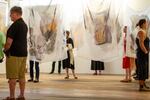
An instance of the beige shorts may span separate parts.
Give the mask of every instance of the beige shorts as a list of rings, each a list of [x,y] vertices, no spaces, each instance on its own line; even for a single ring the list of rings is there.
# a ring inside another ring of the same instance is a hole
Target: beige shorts
[[[26,61],[27,57],[21,57],[9,56],[11,57],[7,57],[6,60],[6,75],[7,79],[25,79],[26,65]]]

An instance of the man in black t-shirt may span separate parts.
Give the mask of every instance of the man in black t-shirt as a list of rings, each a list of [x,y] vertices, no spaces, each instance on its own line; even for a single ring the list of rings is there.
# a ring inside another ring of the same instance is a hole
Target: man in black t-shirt
[[[15,100],[15,95],[16,79],[20,80],[19,81],[20,89],[20,94],[17,100],[25,100],[24,96],[25,84],[25,71],[26,67],[27,51],[27,30],[28,32],[27,26],[23,20],[21,16],[22,16],[22,11],[21,7],[20,7],[14,6],[16,7],[11,8],[10,13],[11,21],[12,19],[13,23],[9,28],[7,32],[7,35],[5,47],[4,51],[6,55],[6,73],[7,79],[9,79],[10,96],[3,100]]]

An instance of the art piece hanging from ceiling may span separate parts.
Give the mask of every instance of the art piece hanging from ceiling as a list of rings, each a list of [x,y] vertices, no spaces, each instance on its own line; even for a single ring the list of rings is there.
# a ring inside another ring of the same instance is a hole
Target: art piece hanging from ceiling
[[[29,50],[30,56],[35,56],[37,60],[44,61],[42,62],[53,61],[61,60],[65,58],[66,58],[66,54],[63,48],[65,46],[65,42],[63,41],[63,37],[65,37],[63,33],[63,28],[62,30],[61,22],[59,14],[60,14],[58,7],[55,5],[51,6],[38,6],[30,7],[29,10],[29,17],[27,18],[29,23],[28,22],[29,28],[29,43],[28,41],[29,46]],[[57,23],[59,22],[60,24]]]
[[[116,12],[115,7],[116,7],[115,2],[117,2],[116,0],[113,2],[110,0],[91,0],[93,1],[88,0],[89,3],[84,2],[84,0],[80,0],[82,1],[78,1],[78,3],[81,3],[80,6],[74,3],[71,5],[67,3],[66,5],[60,5],[63,7],[58,7],[58,4],[39,6],[31,6],[29,9],[30,15],[29,19],[30,19],[29,23],[30,29],[30,37],[29,41],[34,41],[30,43],[31,47],[38,49],[39,55],[41,51],[42,56],[39,56],[39,58],[51,60],[59,60],[64,57],[62,52],[65,45],[65,44],[64,40],[65,36],[63,31],[69,27],[69,29],[72,33],[72,37],[75,41],[75,46],[77,49],[77,54],[79,57],[83,57],[87,59],[100,60],[104,60],[113,59],[118,56],[118,44],[120,40],[121,34],[122,25],[123,25],[121,21],[124,17],[122,13],[122,9],[119,10],[119,12]],[[121,3],[118,8],[121,8]],[[71,1],[68,3],[74,2],[76,1]],[[96,1],[95,4],[92,2]],[[65,9],[65,11],[62,10]]]
[[[8,6],[7,2],[1,1],[0,2],[0,31],[5,33],[6,29],[7,21],[7,10]]]
[[[110,61],[110,59],[115,59],[119,56],[118,51],[118,45],[117,45],[120,40],[121,36],[121,27],[122,23],[120,23],[119,18],[123,18],[120,13],[119,15],[118,12],[114,13],[115,11],[115,6],[113,2],[107,0],[105,0],[109,2],[106,2],[103,0],[98,1],[100,2],[96,1],[101,5],[96,6],[98,7],[94,6],[99,10],[92,9],[93,6],[90,7],[90,4],[85,7],[83,17],[84,17],[84,21],[83,22],[85,27],[84,42],[84,46],[79,49],[78,50],[78,56],[89,59],[99,60],[104,61]],[[119,12],[121,12],[122,9],[121,8]]]

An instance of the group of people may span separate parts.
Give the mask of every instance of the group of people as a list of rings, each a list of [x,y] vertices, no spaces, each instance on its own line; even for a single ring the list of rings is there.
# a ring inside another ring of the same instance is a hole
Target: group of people
[[[105,69],[104,64],[104,62],[100,61],[91,60],[91,70],[94,71],[93,75],[101,75],[103,70]],[[55,60],[53,63],[52,61],[52,68],[50,73],[48,74],[53,74],[55,70],[55,66],[56,62]],[[62,61],[58,61],[58,74],[61,74],[61,69]]]
[[[4,50],[1,49],[0,52],[0,60],[2,63],[4,56],[3,52],[5,53],[6,57],[6,76],[9,81],[8,82],[9,84],[10,96],[2,100],[25,100],[24,94],[25,88],[25,81],[26,65],[28,52],[27,47],[27,36],[28,28],[22,17],[22,8],[17,6],[13,6],[10,11],[10,17],[12,22],[13,20],[13,23],[9,28],[7,31],[6,40],[5,42],[5,35],[2,33],[0,33],[0,43],[1,48],[4,48]],[[74,70],[75,70],[74,62],[73,49],[74,47],[73,40],[69,37],[70,33],[69,31],[66,31],[66,46],[65,48],[67,52],[67,58],[62,61],[63,63],[63,68],[66,69],[66,75],[65,79],[69,79],[69,69],[71,69],[75,80],[79,78],[76,75]],[[35,57],[30,57],[33,58],[29,61],[30,67],[30,80],[29,78],[28,82],[34,82],[36,83],[39,82],[39,75],[40,71],[39,66],[39,60],[33,59]],[[16,84],[17,80],[19,82],[20,94],[16,99],[15,97],[15,92]],[[35,65],[36,73],[35,78],[34,75],[34,67]]]
[[[150,49],[149,44],[150,41],[148,37],[148,23],[146,19],[140,19],[137,25],[136,26],[135,30],[129,36],[128,27],[126,26],[124,27],[123,32],[123,45],[124,49],[123,62],[123,68],[124,68],[126,72],[125,77],[126,78],[120,81],[123,82],[131,82],[132,80],[131,76],[132,78],[131,71],[135,69],[136,75],[135,79],[138,80],[139,80],[139,91],[143,91],[148,90],[150,89],[150,87],[147,86],[145,81],[148,79],[149,75],[149,53]]]
[[[6,75],[7,79],[9,79],[8,83],[9,83],[10,96],[2,100],[25,100],[24,94],[25,88],[25,80],[26,64],[28,52],[27,49],[27,36],[28,28],[22,17],[22,8],[16,6],[11,8],[10,13],[10,17],[13,22],[13,23],[9,28],[7,32],[6,38],[6,42],[4,37],[0,32],[0,42],[0,46],[4,46],[4,50],[0,50],[0,60],[2,63],[4,57],[3,52],[5,53],[6,57]],[[134,57],[131,57],[127,55],[127,26],[124,27],[124,49],[123,66],[126,70],[126,76],[124,80],[121,80],[121,82],[131,82],[131,69],[132,69],[135,64],[136,66],[137,70],[137,74],[139,82],[139,90],[141,91],[150,88],[146,85],[145,80],[148,79],[148,54],[150,49],[149,46],[149,39],[147,35],[147,22],[145,19],[141,19],[138,24],[139,29],[138,30],[133,39],[137,45],[136,49],[137,50],[133,49],[132,53],[134,53]],[[69,79],[69,69],[71,69],[74,77],[74,79],[79,79],[78,78],[75,73],[74,59],[73,52],[74,45],[73,40],[69,37],[70,33],[69,31],[66,31],[66,42],[67,58],[63,60],[62,61],[63,67],[66,71],[66,75],[65,79]],[[39,61],[33,60],[29,60],[30,66],[30,77],[29,82],[39,82],[39,70],[40,72],[39,65]],[[94,75],[98,75],[98,71],[100,75],[101,74],[101,70],[104,70],[104,62],[91,60],[91,69],[95,71]],[[16,98],[15,99],[15,94],[16,80],[18,80],[20,87],[19,85],[20,91],[20,95]],[[34,64],[36,67],[36,72],[35,81],[34,79]],[[53,68],[51,73],[55,72],[54,71],[54,66],[56,62],[53,62]],[[60,65],[61,67],[61,61],[59,61],[59,67]],[[61,73],[61,71],[60,67],[58,72]],[[136,64],[133,63],[135,63],[136,60]]]

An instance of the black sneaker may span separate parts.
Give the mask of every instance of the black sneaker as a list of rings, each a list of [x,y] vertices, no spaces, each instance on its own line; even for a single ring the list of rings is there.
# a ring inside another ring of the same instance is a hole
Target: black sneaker
[[[28,82],[33,82],[33,79],[29,79]]]
[[[55,72],[51,72],[48,74],[53,74]]]
[[[39,83],[39,80],[35,80],[32,82],[36,83]]]

